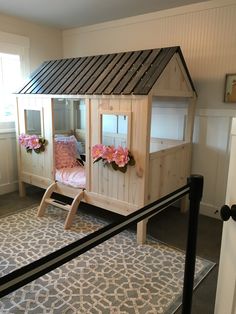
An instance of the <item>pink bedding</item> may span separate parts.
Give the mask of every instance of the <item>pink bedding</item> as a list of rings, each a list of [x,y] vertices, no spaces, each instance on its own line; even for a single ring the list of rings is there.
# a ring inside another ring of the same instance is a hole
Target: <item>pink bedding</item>
[[[55,163],[56,169],[66,168],[70,168],[74,167],[78,165],[76,158],[77,158],[76,149],[77,142],[75,137],[73,136],[67,136],[62,137],[57,137],[54,139],[55,143]]]
[[[55,179],[60,182],[67,185],[77,188],[85,188],[86,181],[85,172],[84,168],[80,166],[76,166],[78,167],[66,168],[56,169]]]

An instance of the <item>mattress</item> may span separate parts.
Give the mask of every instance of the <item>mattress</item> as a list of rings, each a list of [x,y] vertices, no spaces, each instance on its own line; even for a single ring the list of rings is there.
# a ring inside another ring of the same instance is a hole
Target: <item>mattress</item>
[[[56,169],[55,180],[64,184],[70,186],[77,188],[85,188],[86,182],[85,170],[84,167],[78,166],[77,167],[67,168]]]

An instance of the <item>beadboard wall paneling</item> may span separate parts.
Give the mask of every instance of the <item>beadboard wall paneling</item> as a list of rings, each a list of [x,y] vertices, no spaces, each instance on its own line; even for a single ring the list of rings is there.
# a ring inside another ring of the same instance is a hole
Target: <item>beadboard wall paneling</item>
[[[223,101],[224,79],[226,73],[236,72],[236,62],[235,58],[236,50],[236,38],[235,34],[236,14],[236,1],[209,1],[210,5],[206,2],[199,5],[193,5],[180,8],[163,11],[163,17],[159,11],[157,14],[147,14],[138,17],[111,22],[91,27],[85,27],[63,31],[63,45],[64,57],[81,56],[149,48],[180,45],[183,52],[190,71],[196,85],[198,92],[198,107],[205,108],[212,107],[217,108],[221,108]],[[225,108],[231,108],[231,105],[225,105]]]
[[[205,182],[203,199],[201,208],[202,212],[211,216],[217,216],[217,211],[225,201],[225,193],[228,167],[229,133],[232,117],[236,115],[236,104],[227,104],[223,102],[225,78],[225,73],[236,73],[236,30],[235,26],[236,16],[236,0],[214,0],[172,9],[90,26],[63,31],[63,45],[64,57],[82,56],[142,49],[180,45],[198,93],[196,124],[194,133],[195,137],[192,172],[204,174]]]
[[[219,110],[212,112],[210,117],[200,110],[197,114],[195,120],[192,167],[192,173],[204,174],[204,188],[203,199],[201,205],[201,213],[214,217],[219,218],[219,210],[225,201],[224,199],[226,191],[226,185],[228,173],[229,155],[230,144],[229,137],[230,128],[231,128],[232,117],[228,115],[224,116],[225,115],[219,116]],[[235,115],[236,117],[236,110]]]
[[[198,92],[198,107],[205,108],[212,107],[217,108],[221,108],[223,104],[223,100],[224,78],[226,73],[236,71],[236,62],[235,58],[236,50],[235,22],[236,18],[236,3],[231,1],[209,1],[214,4],[215,2],[218,7],[209,7],[208,2],[197,5],[192,5],[192,11],[186,10],[182,7],[182,13],[180,9],[167,10],[163,17],[158,11],[156,19],[154,14],[145,14],[145,20],[142,19],[143,16],[134,20],[132,18],[112,22],[104,23],[100,26],[86,27],[63,31],[63,45],[64,57],[81,56],[149,48],[180,45],[184,55]],[[224,108],[229,108],[232,106],[224,104]]]
[[[0,149],[1,153],[0,164],[0,195],[12,192],[18,189],[17,174],[17,169],[16,146],[16,138],[15,133],[11,132],[13,133],[0,133]]]

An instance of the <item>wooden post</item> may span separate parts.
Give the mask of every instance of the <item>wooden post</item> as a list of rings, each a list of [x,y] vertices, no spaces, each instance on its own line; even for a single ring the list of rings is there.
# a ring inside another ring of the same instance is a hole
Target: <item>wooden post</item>
[[[186,124],[185,131],[184,140],[188,142],[192,143],[193,137],[194,122],[196,103],[196,95],[194,92],[194,96],[190,99],[188,107],[188,111]],[[189,201],[187,196],[186,196],[182,198],[180,204],[180,211],[183,213],[187,211],[189,206]],[[189,176],[191,172],[191,161],[190,163],[192,156],[192,145],[191,145],[189,153],[189,167],[188,171],[187,176]]]
[[[137,224],[137,243],[140,244],[144,244],[146,241],[147,229],[147,225],[148,219],[145,219],[141,221]]]
[[[194,96],[190,99],[189,103],[188,108],[187,118],[185,131],[184,140],[188,142],[192,142],[193,135],[194,119],[195,114],[196,100],[196,95],[194,92]]]

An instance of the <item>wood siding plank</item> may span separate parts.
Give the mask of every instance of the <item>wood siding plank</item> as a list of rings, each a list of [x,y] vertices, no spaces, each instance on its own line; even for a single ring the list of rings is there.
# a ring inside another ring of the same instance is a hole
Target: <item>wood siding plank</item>
[[[35,76],[25,87],[25,88],[22,89],[21,93],[28,94],[33,94],[34,92],[34,88],[41,84],[41,83],[50,73],[50,72],[56,68],[59,62],[59,60],[55,60],[57,61],[51,61],[44,67],[42,71],[41,71],[36,75]]]
[[[79,91],[79,94],[88,94],[88,91],[90,88],[94,83],[99,84],[101,83],[103,79],[104,71],[108,69],[110,64],[112,64],[113,60],[116,59],[117,55],[115,54],[112,54],[104,56],[104,58],[100,60],[100,64],[97,69],[98,70],[93,69],[92,74],[84,85]]]
[[[56,72],[55,73],[41,88],[37,89],[37,93],[42,94],[49,94],[51,89],[59,82],[61,81],[61,80],[71,67],[71,63],[73,66],[73,63],[74,59],[65,59],[65,61],[58,67]]]
[[[114,84],[118,83],[120,78],[116,76],[118,76],[122,77],[122,74],[120,74],[121,69],[122,70],[126,63],[129,58],[131,57],[132,53],[133,52],[127,52],[129,53],[124,53],[119,61],[115,66],[115,67],[111,69],[110,73],[107,73],[107,75],[103,77],[103,82],[98,86],[94,92],[94,94],[102,94],[102,93],[106,94],[110,94],[112,90],[110,86],[109,88],[109,84],[113,81],[116,80],[116,82],[114,82]]]
[[[120,70],[121,71],[118,71],[116,76],[114,78],[109,84],[103,92],[103,94],[111,94],[116,87],[123,78],[124,80],[124,78],[129,70],[133,65],[136,60],[138,59],[142,52],[140,51],[136,51],[138,52],[133,52],[129,59],[125,62]]]
[[[75,68],[77,63],[81,61],[81,59],[77,58],[73,58],[75,59],[70,59],[72,60],[70,64],[66,67],[65,68],[58,77],[54,80],[46,90],[44,90],[44,93],[49,94],[60,94],[59,90],[60,88],[60,86],[64,85],[69,76],[73,73],[72,70],[73,72]]]
[[[148,93],[151,89],[168,63],[170,61],[177,49],[176,47],[171,47],[173,48],[168,48],[160,50],[159,56],[152,65],[152,67],[150,67],[149,71],[147,71],[142,79],[138,84],[134,90],[134,94],[139,94],[144,95]]]
[[[37,80],[36,84],[35,84],[31,87],[34,87],[28,91],[27,92],[27,93],[31,93],[36,94],[39,89],[40,91],[40,88],[44,87],[45,84],[49,81],[53,80],[55,75],[57,75],[58,69],[60,69],[63,64],[68,60],[65,59],[63,60],[57,60],[53,66],[46,72],[45,72],[43,76],[41,76],[39,80]]]
[[[111,80],[115,75],[115,74],[112,75],[113,72],[117,73],[118,69],[118,64],[122,63],[119,61],[125,58],[124,57],[125,55],[127,59],[129,56],[128,54],[120,53],[119,53],[115,55],[115,56],[111,61],[109,65],[101,72],[99,78],[91,85],[87,91],[87,94],[96,94],[99,89],[101,90],[100,92],[101,94],[104,88],[109,84]],[[114,70],[115,68],[116,70],[115,72]]]
[[[54,61],[46,61],[42,63],[36,70],[32,72],[29,78],[29,82],[23,87],[22,88],[18,93],[25,93],[32,84],[47,70],[48,66],[52,65]]]
[[[113,91],[113,94],[122,94],[123,91],[133,77],[139,69],[150,54],[151,52],[151,50],[144,50],[146,51],[142,51],[139,57],[139,58],[136,59],[136,61],[129,65],[129,69],[127,69],[125,74],[122,79],[117,86]]]
[[[144,75],[152,65],[153,61],[158,57],[160,50],[161,49],[156,49],[152,51],[148,57],[143,63],[140,67],[140,68],[133,77],[131,81],[129,83],[124,89],[122,93],[127,95],[132,93],[135,87],[140,81]]]
[[[57,90],[55,89],[51,91],[51,94],[61,94],[59,95],[65,94],[66,89],[70,86],[77,76],[83,69],[86,65],[89,60],[88,59],[88,58],[83,57],[81,58],[76,58],[77,61],[74,66],[62,79],[61,84],[60,83],[57,87]]]
[[[103,55],[101,56],[97,56],[95,59],[94,57],[95,61],[93,64],[83,76],[78,82],[74,88],[71,92],[71,94],[86,94],[86,88],[83,92],[83,88],[86,83],[88,83],[89,85],[87,86],[90,86],[90,84],[89,82],[92,76],[97,70],[100,66],[105,60],[109,55]]]
[[[70,95],[73,89],[76,88],[77,85],[90,68],[91,68],[98,58],[99,57],[94,57],[90,56],[92,57],[87,57],[83,58],[85,59],[81,66],[78,67],[75,71],[75,72],[71,77],[69,81],[63,91],[63,94]]]

